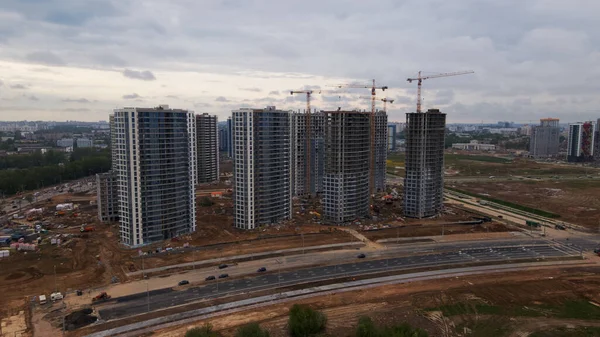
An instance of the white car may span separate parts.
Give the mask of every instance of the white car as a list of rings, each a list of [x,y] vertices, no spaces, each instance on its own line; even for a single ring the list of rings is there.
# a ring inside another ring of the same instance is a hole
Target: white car
[[[62,294],[63,293],[57,292],[50,294],[50,297],[53,302],[58,300],[62,300],[64,298]]]

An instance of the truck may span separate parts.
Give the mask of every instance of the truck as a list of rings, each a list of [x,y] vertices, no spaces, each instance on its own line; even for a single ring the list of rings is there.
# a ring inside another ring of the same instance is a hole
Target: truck
[[[96,229],[94,227],[90,225],[82,224],[80,230],[80,232],[92,232]]]
[[[39,301],[40,305],[43,305],[47,303],[47,300],[45,295],[40,295],[39,297]]]
[[[61,300],[65,297],[59,292],[54,292],[56,293],[52,293],[50,296],[51,301],[54,301]]]
[[[92,300],[92,302],[96,302],[110,299],[112,297],[105,292],[101,292],[101,293],[95,296]]]
[[[560,230],[566,230],[566,227],[565,226],[560,224],[556,224],[555,227],[555,229]]]

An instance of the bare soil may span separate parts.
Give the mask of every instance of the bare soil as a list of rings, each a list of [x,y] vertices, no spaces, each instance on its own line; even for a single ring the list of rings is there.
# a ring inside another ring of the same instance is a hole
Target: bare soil
[[[487,194],[495,198],[512,202],[558,214],[560,215],[562,220],[591,228],[598,229],[600,216],[600,181],[596,180],[565,181],[555,180],[530,182],[522,181],[463,183],[455,183],[456,188],[480,194]]]

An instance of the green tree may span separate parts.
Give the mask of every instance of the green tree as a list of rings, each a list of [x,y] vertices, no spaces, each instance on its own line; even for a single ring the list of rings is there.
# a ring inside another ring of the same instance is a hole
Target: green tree
[[[262,329],[258,323],[252,323],[241,327],[237,329],[235,336],[236,337],[268,337],[270,336],[268,332],[268,331]]]
[[[326,315],[307,306],[295,304],[290,310],[288,324],[289,332],[292,337],[305,337],[314,336],[324,331],[326,327],[327,319]]]
[[[32,203],[34,199],[34,198],[32,194],[28,194],[24,197],[27,202],[28,200],[28,203]]]
[[[213,205],[214,205],[214,203],[211,199],[207,197],[204,197],[200,199],[199,204],[200,206],[205,207],[209,207]]]
[[[185,337],[219,337],[222,335],[221,334],[212,330],[212,325],[211,325],[207,323],[201,327],[195,327],[191,329],[186,332]]]

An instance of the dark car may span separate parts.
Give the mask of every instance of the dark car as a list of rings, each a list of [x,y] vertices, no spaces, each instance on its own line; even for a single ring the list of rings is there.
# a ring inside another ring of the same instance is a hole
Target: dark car
[[[262,267],[258,269],[257,272],[266,272],[267,271],[266,267]]]
[[[187,280],[183,280],[179,282],[178,285],[181,286],[189,284],[189,281]]]
[[[217,267],[220,269],[223,269],[228,267],[228,265],[226,264],[221,264]]]
[[[219,278],[226,278],[230,275],[226,274],[223,274],[219,275]]]
[[[595,248],[593,252],[597,254],[600,253],[600,248],[596,248],[596,250]]]
[[[216,279],[215,276],[209,276],[205,278],[205,281],[215,280]]]
[[[366,255],[361,253],[362,254],[360,254],[356,257],[361,259],[366,257]]]

